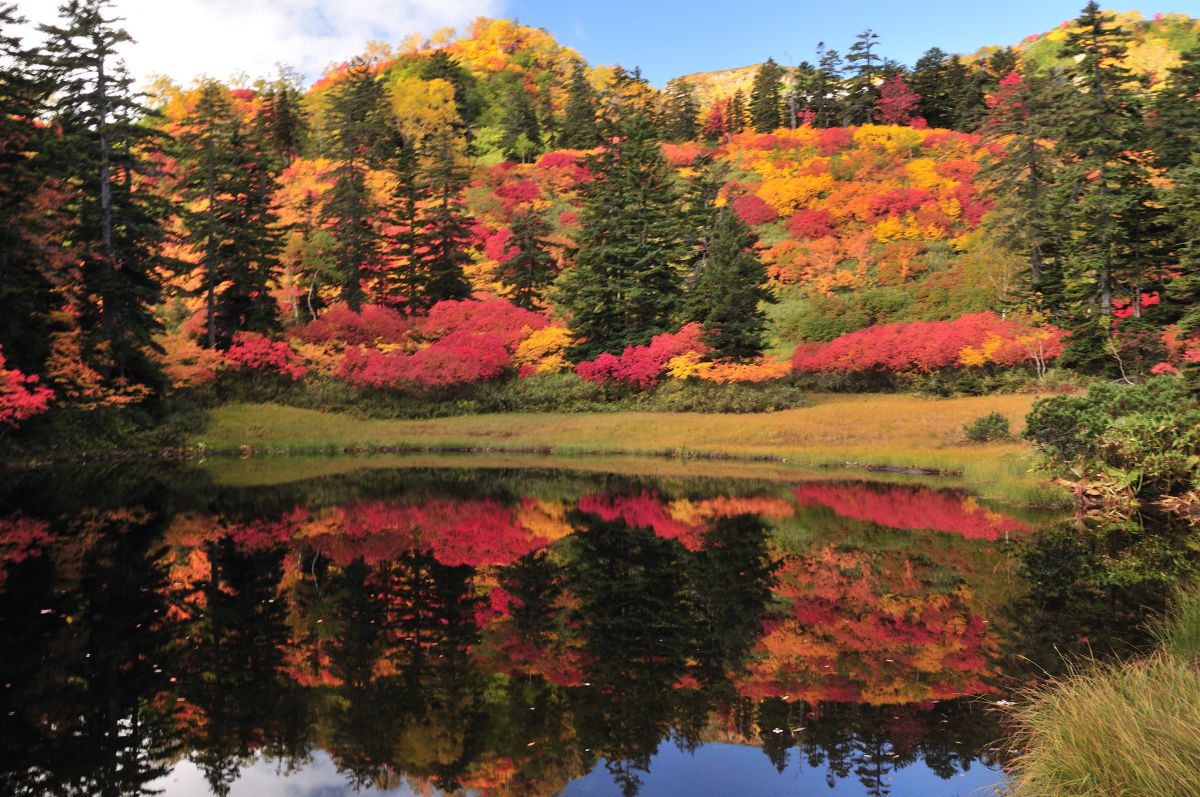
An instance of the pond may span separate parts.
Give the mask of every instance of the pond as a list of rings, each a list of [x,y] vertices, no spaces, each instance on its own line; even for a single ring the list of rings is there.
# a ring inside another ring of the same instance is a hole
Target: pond
[[[959,795],[996,793],[1004,782],[1003,700],[1072,651],[1137,644],[1137,618],[1159,599],[1154,584],[1128,593],[1107,589],[1102,602],[1078,585],[1079,567],[1112,551],[1075,544],[1049,520],[914,479],[871,481],[831,473],[810,479],[657,478],[516,468],[374,467],[282,481],[235,463],[201,469],[165,466],[8,473],[0,490],[0,794],[323,795],[362,794],[583,795]]]

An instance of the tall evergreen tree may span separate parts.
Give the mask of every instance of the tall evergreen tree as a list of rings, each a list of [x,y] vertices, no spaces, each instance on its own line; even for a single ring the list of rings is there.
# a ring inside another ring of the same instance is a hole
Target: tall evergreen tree
[[[13,5],[0,5],[0,275],[0,346],[9,365],[28,371],[39,371],[46,355],[47,315],[53,305],[51,286],[34,237],[43,233],[46,222],[31,210],[31,202],[46,179],[45,164],[40,156],[47,145],[46,130],[38,121],[44,110],[47,88],[34,69],[32,52],[24,48],[13,30],[25,21],[18,16]]]
[[[673,328],[680,305],[680,268],[688,254],[672,172],[656,142],[654,126],[643,114],[636,112],[623,123],[618,143],[604,148],[589,164],[597,178],[583,188],[585,200],[577,261],[559,280],[559,301],[571,314],[569,324],[578,341],[570,352],[577,360],[587,359],[604,352],[621,352],[626,346],[645,344],[655,335]]]
[[[207,346],[228,345],[238,331],[268,331],[277,325],[275,302],[268,292],[268,282],[282,244],[277,215],[272,210],[272,197],[279,186],[270,165],[273,158],[264,144],[236,117],[224,88],[211,80],[203,85],[194,111],[183,121],[174,148],[181,171],[180,191],[190,208],[184,215],[186,238],[200,254],[205,280]]]
[[[958,60],[936,47],[925,52],[917,61],[907,81],[910,86],[921,98],[920,113],[931,127],[952,129],[956,121],[955,87],[951,80],[951,63]]]
[[[1200,45],[1182,54],[1182,62],[1171,70],[1162,88],[1155,96],[1149,138],[1155,153],[1156,162],[1161,166],[1169,169],[1187,165],[1195,154],[1200,153]]]
[[[334,182],[322,214],[336,242],[337,268],[340,274],[342,300],[356,310],[364,300],[363,280],[377,274],[382,268],[380,236],[374,223],[378,210],[366,183],[367,170],[383,163],[389,143],[393,143],[386,117],[383,90],[370,63],[359,57],[350,63],[344,76],[331,92],[329,116],[330,139],[327,146],[338,162],[333,171]]]
[[[666,88],[664,123],[666,137],[673,141],[692,141],[699,137],[699,115],[700,109],[693,84],[683,78],[677,78],[668,82]]]
[[[994,187],[995,209],[987,218],[987,225],[1004,244],[1027,258],[1029,265],[1028,281],[1031,291],[1041,297],[1038,302],[1052,307],[1057,305],[1061,292],[1061,277],[1055,255],[1057,242],[1057,216],[1052,200],[1058,165],[1052,144],[1059,122],[1057,107],[1066,92],[1074,89],[1055,76],[1023,75],[1014,71],[1003,80],[989,99],[989,114],[981,129],[985,141],[998,145],[998,154],[988,157],[980,176]]]
[[[262,90],[262,107],[255,120],[257,136],[281,164],[285,166],[301,154],[307,130],[302,104],[302,94],[298,75],[282,68],[278,77],[264,86]]]
[[[522,82],[517,82],[508,89],[504,109],[504,114],[501,125],[502,132],[500,144],[505,157],[510,160],[526,162],[542,151],[542,134],[534,105]]]
[[[771,57],[758,68],[753,81],[749,105],[749,115],[754,129],[759,132],[771,132],[783,126],[783,87],[782,82],[785,76],[785,71]]]
[[[560,128],[559,144],[564,148],[575,149],[590,149],[599,145],[602,139],[597,121],[598,106],[595,92],[588,80],[586,67],[580,62],[573,71],[567,87],[567,95],[563,118]]]
[[[536,210],[530,208],[514,214],[511,221],[512,241],[515,253],[504,265],[501,281],[507,289],[506,297],[518,306],[537,311],[542,306],[545,290],[553,280],[555,260],[547,244],[547,237],[552,230]]]
[[[749,123],[747,106],[744,92],[738,88],[731,97],[728,107],[726,122],[726,128],[729,133],[740,133],[744,131]]]
[[[149,112],[119,59],[118,49],[132,39],[111,17],[109,0],[69,0],[60,8],[60,24],[41,26],[46,38],[42,63],[56,90],[49,109],[60,134],[55,138],[52,159],[63,181],[79,188],[66,210],[74,226],[70,237],[72,253],[79,263],[83,283],[79,298],[79,328],[84,332],[84,357],[92,368],[109,381],[154,386],[160,383],[159,371],[146,353],[156,347],[153,337],[159,326],[153,311],[160,293],[154,271],[168,264],[164,255],[165,223],[170,207],[152,191],[137,190],[140,181],[156,175],[154,164],[162,147],[162,135],[141,122]]]
[[[1069,75],[1078,88],[1058,111],[1063,122],[1059,135],[1059,152],[1066,162],[1057,186],[1063,222],[1064,285],[1068,316],[1073,329],[1070,356],[1077,365],[1096,364],[1109,344],[1113,298],[1118,291],[1130,298],[1135,315],[1140,315],[1140,293],[1153,285],[1152,269],[1161,253],[1157,249],[1156,211],[1149,173],[1141,153],[1145,139],[1138,97],[1130,87],[1134,79],[1125,66],[1128,34],[1117,26],[1111,16],[1101,12],[1096,2],[1090,2],[1065,40],[1062,52],[1071,65]]]
[[[845,82],[845,96],[843,102],[843,119],[845,124],[852,125],[868,124],[873,121],[878,98],[878,85],[883,76],[883,61],[875,50],[878,40],[878,35],[868,28],[858,35],[849,50],[846,59],[849,75]]]
[[[811,91],[811,109],[814,126],[822,128],[832,127],[841,124],[842,83],[843,63],[838,52],[819,43],[818,48],[819,60]]]
[[[445,130],[429,142],[428,165],[421,185],[422,197],[417,216],[418,228],[415,256],[416,278],[419,289],[411,299],[417,308],[428,308],[440,301],[464,299],[470,295],[470,287],[463,268],[472,261],[468,249],[472,219],[467,214],[461,192],[466,184],[464,142],[454,136],[453,131]]]
[[[1179,274],[1166,285],[1167,297],[1181,307],[1179,327],[1186,337],[1200,336],[1200,155],[1196,155],[1191,163],[1176,168],[1170,173],[1175,185],[1166,196],[1166,205],[1172,226],[1176,232],[1175,252],[1179,265]],[[1185,368],[1185,375],[1193,391],[1200,392],[1200,363],[1188,363]]]
[[[773,295],[766,289],[767,277],[765,265],[756,253],[757,237],[729,206],[718,211],[708,237],[707,262],[687,299],[687,316],[689,320],[701,322],[706,330],[705,339],[717,358],[744,362],[761,356],[765,341],[766,319],[760,305],[773,300]]]

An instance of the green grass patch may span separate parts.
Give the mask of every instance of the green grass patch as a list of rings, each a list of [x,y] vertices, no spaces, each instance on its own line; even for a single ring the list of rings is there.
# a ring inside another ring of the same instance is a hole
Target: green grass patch
[[[355,451],[449,452],[461,451],[553,457],[576,456],[625,456],[708,460],[759,461],[796,468],[927,469],[957,475],[962,486],[984,497],[1014,504],[1061,507],[1064,497],[1032,469],[1031,446],[1019,442],[968,444],[963,437],[962,424],[992,410],[1022,419],[1035,397],[1018,394],[937,400],[901,395],[813,395],[811,407],[768,413],[686,413],[622,412],[590,413],[500,413],[414,420],[383,420],[270,404],[231,404],[212,411],[208,427],[193,440],[210,450],[284,454],[327,454]]]

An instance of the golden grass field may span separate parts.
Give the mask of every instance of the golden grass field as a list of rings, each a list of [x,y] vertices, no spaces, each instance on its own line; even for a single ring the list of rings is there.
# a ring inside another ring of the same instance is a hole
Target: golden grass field
[[[767,458],[794,468],[875,466],[923,468],[961,473],[961,483],[984,496],[1023,503],[1044,503],[1054,500],[1043,476],[1033,471],[1032,449],[1026,443],[969,444],[963,439],[962,424],[995,410],[1008,416],[1016,433],[1036,396],[1012,395],[942,399],[872,394],[868,395],[817,395],[809,407],[772,413],[736,415],[681,413],[488,414],[424,420],[370,420],[348,415],[264,404],[233,404],[214,410],[208,427],[194,441],[212,450],[248,449],[267,454],[291,454],[391,448],[434,451],[460,448],[495,453],[535,453],[541,458],[592,456],[723,457],[743,459]]]

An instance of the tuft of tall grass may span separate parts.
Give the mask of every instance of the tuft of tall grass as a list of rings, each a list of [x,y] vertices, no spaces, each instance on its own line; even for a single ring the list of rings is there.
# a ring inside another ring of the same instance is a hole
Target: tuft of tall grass
[[[1010,766],[1010,792],[1017,797],[1200,797],[1200,671],[1193,663],[1161,650],[1147,658],[1128,663],[1076,672],[1035,689],[1012,711],[1016,729],[1013,745],[1019,751]]]
[[[1165,651],[1181,660],[1200,667],[1200,590],[1181,591],[1177,598],[1170,615],[1154,627],[1155,636]]]

